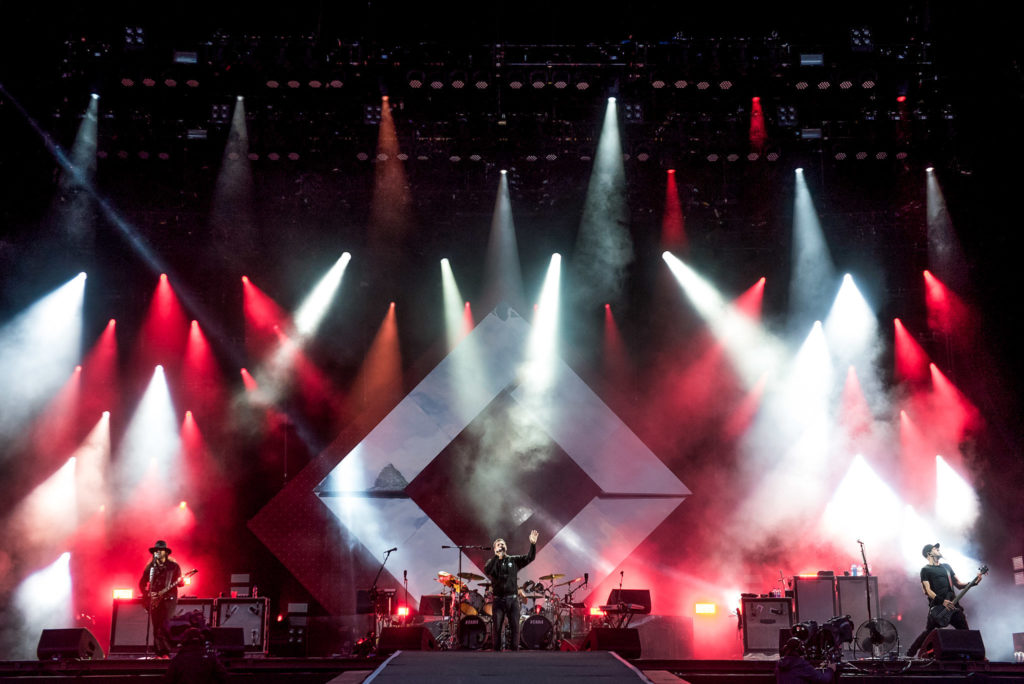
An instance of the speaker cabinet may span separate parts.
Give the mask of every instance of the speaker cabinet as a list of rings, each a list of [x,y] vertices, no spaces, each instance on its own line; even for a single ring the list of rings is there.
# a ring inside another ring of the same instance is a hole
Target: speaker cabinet
[[[780,630],[789,630],[792,624],[792,608],[790,598],[742,598],[741,608],[744,648],[744,652],[765,652],[778,653]]]
[[[849,615],[853,623],[855,630],[868,621],[868,582],[870,582],[871,610],[871,616],[876,619],[881,617],[880,610],[877,576],[838,576],[836,580],[838,611],[835,615]],[[847,643],[845,648],[854,649],[854,641]]]
[[[420,626],[414,627],[385,627],[381,632],[377,650],[379,655],[389,654],[399,650],[437,650],[437,643],[433,635],[427,628]]]
[[[630,659],[637,659],[641,657],[642,648],[638,629],[632,628],[593,628],[585,638],[580,650],[587,651],[613,651],[623,658]]]
[[[269,615],[268,598],[221,598],[216,600],[217,627],[225,627],[242,628],[245,652],[250,653],[261,653],[266,654],[268,650],[268,637]]]
[[[795,602],[795,622],[803,622],[812,620],[822,624],[836,615],[836,602],[833,576],[806,577],[797,576],[792,579]]]
[[[37,657],[40,661],[47,660],[74,659],[104,659],[104,653],[96,638],[87,628],[72,628],[70,629],[44,629],[41,633],[37,648]]]
[[[115,599],[113,602],[111,627],[110,654],[137,654],[146,652],[147,634],[150,650],[154,641],[152,631],[148,624],[149,615],[144,608],[140,599]],[[202,615],[207,625],[213,624],[213,599],[183,597],[178,599],[175,614],[169,619],[172,637],[180,636],[187,626],[188,614],[197,611]]]
[[[976,661],[985,660],[985,649],[980,632],[976,630],[934,629],[925,639],[918,653],[919,657],[931,658],[944,661],[961,661],[965,660]]]

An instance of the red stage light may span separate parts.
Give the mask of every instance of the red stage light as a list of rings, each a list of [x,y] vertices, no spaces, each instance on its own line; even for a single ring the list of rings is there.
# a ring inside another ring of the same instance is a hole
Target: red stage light
[[[906,96],[902,95],[901,95],[896,98],[896,99],[898,103],[904,103],[906,100]]]
[[[677,170],[673,169],[668,169],[667,172],[669,174],[675,174]]]
[[[131,599],[134,597],[132,588],[114,588],[113,591],[113,599]]]
[[[108,321],[108,327],[112,327],[116,325],[116,320],[112,318]]]
[[[712,603],[695,603],[695,614],[700,615],[716,615],[716,604]]]
[[[277,622],[282,622],[284,618],[284,615],[282,614],[278,614],[277,617]]]
[[[593,616],[602,617],[606,615],[606,612],[597,607],[591,607],[589,610],[590,615]]]
[[[247,276],[243,275],[241,278],[242,282],[247,284],[248,282],[249,284],[249,279]]]
[[[397,615],[400,617],[405,617],[409,615],[409,608],[406,606],[399,606],[397,609]]]
[[[179,504],[179,508],[181,509],[185,509],[187,506],[187,502],[183,500]]]

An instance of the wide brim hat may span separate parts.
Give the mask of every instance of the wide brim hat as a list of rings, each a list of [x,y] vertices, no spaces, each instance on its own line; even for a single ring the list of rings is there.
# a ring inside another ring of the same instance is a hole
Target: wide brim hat
[[[166,551],[169,556],[172,552],[172,548],[168,547],[166,541],[162,540],[159,540],[155,542],[154,546],[149,548],[149,552],[152,553],[162,550]]]

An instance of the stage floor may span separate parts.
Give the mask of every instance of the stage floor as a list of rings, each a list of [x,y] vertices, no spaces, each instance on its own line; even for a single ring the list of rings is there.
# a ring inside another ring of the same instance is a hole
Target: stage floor
[[[548,682],[606,682],[610,684],[646,682],[657,684],[721,684],[774,682],[774,662],[755,660],[624,660],[607,652],[575,652],[528,651],[513,653],[458,651],[417,652],[400,650],[390,658],[246,658],[225,660],[232,680],[255,684],[285,683],[290,684],[421,684],[475,682],[544,684]],[[900,659],[889,661],[854,661],[841,664],[842,680],[868,684],[911,681],[915,684],[952,684],[956,682],[985,682],[1003,684],[1024,684],[1024,665],[1004,662],[959,662]],[[111,659],[91,661],[0,661],[0,684],[10,682],[157,682],[162,680],[168,661]]]

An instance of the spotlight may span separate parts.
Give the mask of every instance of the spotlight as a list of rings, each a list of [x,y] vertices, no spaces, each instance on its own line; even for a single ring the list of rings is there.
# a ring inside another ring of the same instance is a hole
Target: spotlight
[[[92,93],[90,97],[94,100],[98,100],[100,96],[96,93]]]
[[[505,169],[503,169],[500,171],[501,175],[507,175],[507,170]]]
[[[930,173],[929,174],[934,172],[934,168],[930,166],[925,169],[926,173]]]

